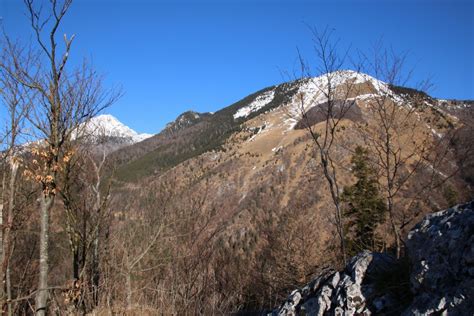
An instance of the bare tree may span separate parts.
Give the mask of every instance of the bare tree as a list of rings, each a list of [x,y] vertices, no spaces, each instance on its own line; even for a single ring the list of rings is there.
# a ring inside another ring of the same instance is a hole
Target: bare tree
[[[107,156],[107,150],[104,144],[107,140],[100,131],[94,131],[95,136],[82,134],[87,124],[78,127],[76,140],[70,143],[71,147],[70,151],[82,153],[78,155],[74,155],[65,165],[60,175],[61,179],[61,187],[59,191],[64,207],[64,222],[65,230],[68,236],[70,249],[72,257],[72,284],[80,290],[80,295],[71,300],[75,308],[90,309],[98,304],[99,281],[100,277],[99,268],[99,254],[101,231],[110,218],[107,206],[109,200],[110,182],[105,180],[104,168]]]
[[[151,286],[151,274],[158,275],[166,262],[170,260],[168,253],[171,245],[170,240],[172,236],[169,229],[172,220],[170,216],[173,212],[168,207],[169,197],[165,196],[156,197],[156,191],[152,190],[145,196],[141,196],[140,208],[129,214],[115,214],[118,220],[114,223],[112,243],[110,255],[113,262],[110,268],[114,271],[110,277],[112,285],[111,291],[115,292],[119,297],[123,296],[126,307],[129,311],[135,308],[138,297],[146,292],[146,288]],[[167,191],[163,189],[159,190],[163,193]]]
[[[313,38],[318,59],[317,73],[322,74],[317,80],[311,78],[311,70],[300,55],[301,70],[304,82],[314,83],[310,96],[302,92],[297,95],[300,122],[310,135],[317,150],[335,209],[334,217],[340,244],[341,253],[345,262],[345,250],[342,207],[338,174],[341,169],[337,164],[334,154],[343,120],[350,117],[358,96],[363,92],[366,96],[364,100],[368,114],[362,123],[356,126],[370,152],[379,173],[380,184],[386,203],[397,256],[400,256],[402,238],[399,230],[409,222],[403,215],[404,204],[411,205],[406,197],[407,191],[415,189],[406,187],[417,172],[426,171],[426,165],[431,166],[431,181],[425,181],[418,194],[438,186],[456,173],[456,169],[440,181],[434,181],[438,166],[445,162],[450,152],[445,140],[433,141],[433,132],[423,119],[420,112],[429,107],[430,98],[425,92],[430,86],[429,79],[419,83],[418,90],[404,88],[411,77],[413,71],[405,69],[407,55],[384,49],[379,43],[374,47],[373,56],[361,54],[353,72],[341,71],[348,58],[348,51],[340,55],[337,47],[338,43],[331,40],[331,31],[326,28],[323,32],[313,31]],[[364,74],[358,72],[362,69],[378,79],[374,79]]]
[[[2,149],[1,164],[3,168],[2,172],[2,193],[0,199],[0,224],[1,228],[0,233],[0,305],[3,310],[5,300],[11,301],[10,264],[10,259],[13,247],[12,231],[15,218],[15,191],[18,171],[20,166],[19,145],[23,131],[24,123],[30,104],[28,94],[22,86],[8,73],[0,68],[0,97],[1,103],[5,108],[7,117],[4,123],[4,145]],[[8,63],[8,58],[4,49],[1,56],[2,64]],[[8,305],[8,315],[13,314],[10,302]],[[7,214],[3,212],[5,203],[7,206]],[[6,223],[4,223],[4,215],[6,215]],[[5,180],[9,176],[8,182]]]
[[[456,123],[437,109],[438,102],[425,93],[432,87],[429,79],[420,82],[415,89],[405,88],[412,79],[413,69],[407,69],[407,54],[398,53],[391,49],[385,49],[380,41],[374,47],[371,56],[362,54],[366,70],[381,80],[373,82],[377,93],[365,101],[371,118],[364,126],[359,126],[375,164],[380,171],[380,185],[385,197],[397,257],[401,256],[403,241],[401,231],[416,217],[417,213],[407,211],[414,208],[420,208],[419,204],[429,200],[434,201],[433,191],[440,188],[460,171],[460,165],[452,164],[453,157],[452,146],[459,132],[457,127],[466,125],[460,121]],[[461,160],[467,159],[465,155],[459,155]]]
[[[41,8],[34,0],[25,0],[32,30],[35,36],[37,50],[33,49],[26,51],[18,50],[7,37],[6,42],[11,63],[2,63],[1,68],[9,74],[24,87],[30,90],[35,105],[28,116],[29,122],[36,132],[39,140],[35,146],[30,146],[34,164],[25,172],[26,176],[36,181],[41,186],[40,205],[40,252],[39,277],[36,298],[36,315],[45,315],[48,304],[49,240],[50,212],[58,192],[58,173],[71,158],[73,153],[67,151],[67,143],[71,141],[72,134],[78,125],[87,120],[115,101],[118,96],[115,92],[104,92],[102,88],[101,79],[93,69],[86,63],[72,71],[68,71],[69,67],[69,58],[74,36],[69,37],[64,34],[64,47],[60,48],[57,41],[59,27],[64,17],[70,8],[73,0],[51,1],[47,15],[43,14]]]
[[[407,93],[395,93],[396,87],[405,86],[411,75],[411,71],[405,72],[406,55],[396,53],[391,50],[382,49],[379,43],[374,50],[374,56],[369,57],[365,56],[367,70],[375,75],[380,81],[374,82],[377,93],[367,101],[367,108],[371,114],[370,119],[365,126],[360,126],[363,132],[363,136],[374,158],[376,165],[380,171],[382,191],[385,197],[390,224],[394,239],[397,258],[401,253],[401,241],[400,228],[402,224],[396,217],[397,199],[411,178],[422,168],[428,154],[433,149],[432,136],[423,123],[421,125],[419,111],[426,106],[424,102],[427,96],[424,92],[411,90]],[[419,90],[426,90],[429,86],[428,80],[420,86]]]
[[[311,79],[313,74],[307,62],[299,55],[303,82],[308,82],[312,87],[314,94],[308,95],[302,92],[297,95],[298,109],[298,116],[311,137],[325,177],[334,207],[334,217],[342,262],[346,264],[346,249],[343,225],[342,205],[340,196],[341,186],[338,177],[338,169],[333,150],[337,142],[338,132],[342,122],[351,109],[354,102],[350,98],[357,94],[358,86],[354,80],[359,70],[352,72],[346,72],[342,70],[347,60],[347,52],[341,56],[338,51],[338,43],[333,41],[331,29],[327,28],[320,32],[316,29],[312,29],[314,47],[317,56],[318,62],[315,68],[320,80],[316,82]],[[318,129],[315,125],[314,116],[321,116],[322,128]]]

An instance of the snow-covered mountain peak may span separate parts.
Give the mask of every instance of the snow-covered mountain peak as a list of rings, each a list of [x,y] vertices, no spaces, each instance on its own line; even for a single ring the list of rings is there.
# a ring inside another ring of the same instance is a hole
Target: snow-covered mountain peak
[[[367,74],[351,70],[339,70],[329,73],[320,75],[320,76],[311,78],[305,82],[301,85],[300,90],[301,92],[308,92],[306,91],[301,91],[302,90],[309,90],[313,92],[318,91],[322,91],[328,87],[330,82],[331,88],[335,88],[341,85],[346,83],[355,84],[370,83],[374,87],[377,92],[383,93],[387,93],[389,90],[388,84]]]
[[[92,118],[88,122],[83,124],[78,130],[81,130],[81,134],[88,135],[92,135],[92,137],[107,137],[120,138],[132,143],[140,142],[154,135],[144,133],[140,134],[135,131],[129,127],[125,125],[112,115],[108,114],[103,114]]]
[[[400,104],[403,100],[400,95],[399,95],[392,90],[389,84],[381,80],[375,78],[367,74],[351,70],[340,70],[329,73],[323,74],[317,77],[308,78],[304,80],[302,80],[299,86],[297,95],[305,95],[306,102],[305,111],[314,106],[327,101],[328,89],[329,85],[334,92],[339,86],[347,84],[352,85],[352,93],[357,94],[356,98],[363,98],[372,97],[376,95],[383,95],[388,96],[395,102]],[[297,106],[296,112],[300,111],[298,99],[293,98],[291,103]],[[354,85],[367,84],[372,88],[360,89]]]
[[[296,103],[296,96],[304,94],[308,100],[312,101],[307,103],[309,107],[324,102],[328,87],[329,85],[333,89],[345,84],[349,84],[354,85],[368,83],[373,87],[375,94],[389,95],[396,98],[390,89],[388,84],[367,74],[351,70],[339,70],[314,77],[306,78],[295,82],[298,92],[290,103]],[[234,120],[247,117],[252,113],[259,111],[273,101],[276,89],[289,83],[284,83],[283,85],[277,86],[260,94],[252,101],[245,106],[238,109],[233,116]]]

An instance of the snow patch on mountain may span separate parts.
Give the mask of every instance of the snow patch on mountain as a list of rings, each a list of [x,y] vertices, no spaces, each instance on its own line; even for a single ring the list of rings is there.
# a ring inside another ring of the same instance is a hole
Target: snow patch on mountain
[[[369,75],[351,70],[340,70],[309,79],[300,86],[296,96],[300,98],[302,94],[306,99],[304,103],[307,110],[313,106],[327,101],[327,95],[329,94],[328,87],[331,86],[332,90],[344,84],[349,83],[353,85],[357,84],[370,83],[376,91],[376,94],[388,95],[392,97],[397,98],[396,94],[391,91],[388,84]],[[398,102],[402,100],[394,100]],[[372,97],[374,94],[370,94]]]
[[[258,111],[272,101],[274,97],[274,90],[272,90],[264,93],[260,95],[253,101],[247,106],[239,109],[233,116],[234,120],[239,118],[242,117],[246,117],[252,113]]]
[[[350,98],[346,100],[364,100],[374,98],[378,95],[383,95],[388,96],[395,102],[399,104],[403,102],[402,98],[391,90],[388,84],[369,75],[351,70],[340,70],[304,80],[299,87],[298,91],[289,103],[287,109],[288,117],[285,121],[289,130],[293,129],[302,113],[306,112],[315,106],[327,102],[329,93],[328,89],[329,85],[333,90],[344,84],[349,84],[353,85],[367,83],[371,84],[375,91],[372,93],[361,94],[354,98]]]
[[[88,137],[96,138],[103,137],[111,137],[124,139],[131,143],[136,143],[144,140],[154,135],[144,133],[140,134],[135,131],[129,127],[120,122],[117,118],[109,114],[103,114],[93,118],[79,126],[78,130],[73,137],[77,137],[78,132],[79,133]]]
[[[329,85],[334,90],[340,86],[348,83],[354,85],[368,83],[372,86],[375,91],[361,95],[355,98],[367,99],[382,95],[390,97],[395,102],[399,104],[403,103],[403,98],[391,90],[389,84],[375,78],[367,74],[349,70],[341,70],[310,78],[304,79],[299,83],[298,91],[289,103],[289,117],[298,117],[302,111],[307,111],[311,108],[327,101],[328,89]],[[237,110],[233,116],[235,119],[248,117],[251,113],[257,112],[271,102],[274,98],[275,94],[275,90],[270,90],[258,96],[248,105]],[[294,125],[297,120],[288,120],[288,125]],[[303,97],[303,102],[300,101]]]

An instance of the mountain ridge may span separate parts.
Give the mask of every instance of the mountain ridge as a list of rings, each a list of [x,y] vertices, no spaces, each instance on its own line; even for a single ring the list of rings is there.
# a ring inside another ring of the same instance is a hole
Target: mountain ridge
[[[403,95],[418,94],[433,103],[437,103],[436,99],[432,98],[426,94],[414,89],[390,85],[369,75],[349,70],[344,70],[325,75],[300,79],[264,88],[212,114],[187,111],[179,115],[175,120],[171,122],[159,133],[143,141],[121,149],[110,158],[118,164],[117,174],[119,179],[127,181],[163,172],[168,169],[190,158],[195,157],[207,151],[221,150],[226,142],[231,136],[245,128],[244,124],[264,113],[286,106],[286,117],[282,119],[287,130],[291,130],[297,126],[298,105],[295,99],[297,94],[305,94],[310,100],[310,108],[324,101],[324,88],[330,79],[332,85],[337,87],[349,81],[361,88],[361,93],[353,96],[354,101],[370,98],[376,93],[384,93],[393,98],[398,103],[403,103]]]
[[[114,197],[109,206],[114,217],[125,223],[135,220],[142,209],[149,209],[153,217],[160,210],[179,219],[188,218],[194,230],[200,222],[202,235],[192,240],[213,250],[204,256],[215,262],[210,272],[219,284],[241,285],[236,303],[244,310],[257,310],[272,300],[283,301],[295,284],[306,284],[323,266],[336,266],[338,258],[337,235],[334,223],[334,209],[317,148],[311,136],[298,116],[298,96],[304,96],[313,107],[307,106],[306,110],[320,109],[324,113],[326,100],[317,94],[321,91],[314,83],[322,80],[307,78],[302,80],[260,90],[198,122],[182,128],[173,133],[162,133],[111,154],[111,162],[118,162],[111,189]],[[461,102],[452,104],[423,95],[411,104],[409,93],[419,93],[411,90],[400,94],[392,90],[382,91],[382,95],[390,96],[390,106],[403,114],[412,113],[405,128],[400,128],[398,140],[402,141],[404,158],[410,157],[398,170],[401,176],[412,173],[397,197],[394,215],[402,237],[428,212],[448,207],[451,203],[471,200],[474,195],[474,159],[467,149],[472,147],[473,108]],[[376,136],[378,126],[371,102],[376,98],[375,91],[382,83],[356,83],[357,92],[346,96],[354,111],[340,122],[336,141],[330,151],[336,165],[338,185],[341,189],[356,182],[352,169],[351,159],[357,146],[370,146],[367,137]],[[377,236],[382,242],[381,247],[386,251],[394,244],[390,222],[387,217],[377,228]],[[325,124],[316,110],[309,122],[315,133],[324,133]],[[416,146],[426,141],[430,143],[422,157]],[[378,162],[375,150],[369,156],[374,165]],[[441,158],[428,161],[422,158],[429,155]],[[381,176],[378,181],[381,188],[385,183]],[[339,100],[333,102],[337,109]]]

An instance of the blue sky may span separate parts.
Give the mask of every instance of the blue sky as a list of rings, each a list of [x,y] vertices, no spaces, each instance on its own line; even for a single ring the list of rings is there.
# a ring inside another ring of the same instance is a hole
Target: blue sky
[[[287,80],[280,72],[294,70],[297,63],[297,46],[309,61],[314,57],[308,25],[320,28],[328,26],[334,29],[343,46],[351,45],[354,49],[367,50],[382,37],[385,44],[390,45],[397,51],[409,51],[409,67],[416,67],[411,85],[429,76],[435,85],[430,94],[442,98],[474,99],[474,1],[444,0],[355,1],[241,0],[201,1],[75,0],[64,22],[62,32],[77,35],[72,49],[73,63],[85,57],[93,60],[94,66],[106,76],[107,85],[122,85],[125,95],[107,111],[137,131],[155,133],[185,110],[214,111],[226,106],[257,90]],[[6,32],[25,41],[32,39],[22,0],[0,0],[0,15]]]

